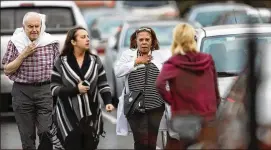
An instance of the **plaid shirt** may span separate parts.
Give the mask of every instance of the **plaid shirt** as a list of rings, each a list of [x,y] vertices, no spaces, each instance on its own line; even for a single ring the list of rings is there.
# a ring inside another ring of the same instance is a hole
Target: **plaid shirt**
[[[51,76],[51,72],[55,61],[56,59],[59,55],[59,43],[55,43],[42,47],[38,47],[36,51],[31,55],[30,55],[24,59],[21,65],[16,72],[15,72],[11,74],[6,74],[9,78],[15,82],[28,83],[42,82],[50,80]],[[16,59],[19,55],[19,53],[14,44],[10,41],[9,42],[7,48],[7,50],[3,58],[2,63],[4,65],[9,63]]]

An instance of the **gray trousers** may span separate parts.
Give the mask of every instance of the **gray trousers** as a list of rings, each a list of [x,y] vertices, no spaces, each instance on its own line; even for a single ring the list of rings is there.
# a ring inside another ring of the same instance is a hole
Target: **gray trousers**
[[[39,136],[44,132],[49,131],[49,127],[52,121],[51,115],[52,115],[53,104],[53,100],[50,89],[50,84],[39,86],[25,85],[14,82],[11,94],[12,94],[12,104],[15,115],[16,123],[17,123],[21,139],[23,149],[31,149],[31,150],[35,149],[36,131],[37,126]]]

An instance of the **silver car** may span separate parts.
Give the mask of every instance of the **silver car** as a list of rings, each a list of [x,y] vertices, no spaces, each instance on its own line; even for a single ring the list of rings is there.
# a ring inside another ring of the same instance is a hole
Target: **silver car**
[[[214,60],[216,66],[216,70],[218,74],[218,81],[220,94],[223,99],[227,93],[227,89],[230,88],[233,82],[240,72],[243,71],[247,61],[248,47],[248,40],[253,35],[259,45],[266,44],[271,44],[271,24],[254,24],[253,27],[245,24],[241,25],[223,25],[219,26],[207,27],[197,29],[197,43],[198,49],[202,52],[211,54]]]
[[[117,1],[116,4],[116,10],[117,8],[119,12],[126,12],[132,15],[135,15],[143,17],[156,18],[161,18],[159,17],[167,18],[171,18],[171,19],[180,17],[179,16],[179,10],[177,5],[175,1],[166,0],[162,1],[138,1],[131,0],[127,1]]]
[[[254,8],[246,4],[236,3],[208,3],[206,4],[202,4],[194,5],[185,16],[186,19],[190,21],[195,21],[199,23],[204,27],[208,26],[212,26],[213,23],[217,20],[219,16],[227,12],[240,11],[246,11],[248,14],[251,13],[255,16],[259,17],[260,19],[260,16],[257,10]],[[231,24],[235,24],[235,22],[234,22]]]
[[[160,44],[160,50],[165,51],[165,56],[166,54],[168,58],[171,56],[170,47],[172,40],[172,31],[175,26],[180,23],[187,23],[186,21],[182,20],[152,20],[146,21],[139,20],[135,21],[126,21],[122,26],[121,30],[118,31],[115,35],[116,36],[111,37],[108,42],[108,48],[107,48],[105,56],[104,65],[107,75],[108,81],[113,93],[112,93],[115,97],[116,98],[120,96],[123,88],[124,86],[123,78],[116,78],[114,74],[114,68],[116,60],[120,57],[121,54],[124,50],[129,49],[130,41],[130,37],[131,35],[134,31],[142,26],[148,26],[154,29]],[[194,24],[193,22],[188,22],[196,28],[201,27],[197,25],[199,24]]]
[[[239,24],[254,23],[263,23],[262,19],[256,10],[255,9],[254,13],[249,13],[246,11],[242,11],[236,10],[238,11],[234,11],[226,12],[217,17],[217,18],[212,24],[212,26],[217,25],[235,24]]]
[[[271,23],[271,9],[269,8],[259,8],[256,10],[258,10],[261,17],[264,23]]]
[[[110,14],[112,15],[107,15],[101,16],[95,19],[94,20],[91,25],[89,29],[91,35],[92,41],[92,48],[95,49],[100,57],[104,57],[104,55],[109,37],[113,35],[118,29],[120,25],[129,20],[133,20],[137,19],[138,20],[142,18],[140,17],[138,17],[129,15],[129,16],[122,14]]]

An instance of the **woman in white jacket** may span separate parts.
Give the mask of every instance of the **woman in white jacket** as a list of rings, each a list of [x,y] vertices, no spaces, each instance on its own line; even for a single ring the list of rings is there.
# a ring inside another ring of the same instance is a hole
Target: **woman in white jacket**
[[[147,27],[141,27],[134,32],[131,36],[130,41],[130,49],[124,51],[119,59],[116,64],[115,69],[115,73],[117,77],[125,77],[125,87],[121,96],[118,109],[117,134],[122,135],[127,135],[128,133],[127,120],[129,124],[133,133],[134,139],[134,150],[156,150],[156,145],[157,137],[161,119],[164,113],[165,107],[164,101],[158,93],[155,86],[156,79],[159,73],[163,63],[167,59],[169,55],[164,51],[159,51],[159,43],[156,37],[155,33],[151,28]],[[145,85],[145,105],[146,113],[133,113],[130,117],[126,118],[123,113],[123,108],[124,98],[125,93],[129,93],[131,91],[136,91],[144,89]],[[148,76],[145,76],[145,70],[147,65],[149,69],[147,72]],[[145,82],[145,77],[147,77],[147,79]]]

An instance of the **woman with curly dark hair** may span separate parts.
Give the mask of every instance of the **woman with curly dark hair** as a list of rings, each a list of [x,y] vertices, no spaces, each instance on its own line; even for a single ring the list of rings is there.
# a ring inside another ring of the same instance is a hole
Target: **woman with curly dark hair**
[[[167,59],[163,54],[163,50],[159,50],[159,43],[154,30],[149,27],[141,27],[134,32],[131,36],[130,41],[130,49],[124,51],[119,59],[116,64],[115,69],[115,75],[118,77],[126,76],[125,87],[121,96],[118,108],[117,129],[117,135],[127,135],[127,120],[132,130],[134,140],[134,150],[155,150],[158,132],[160,124],[165,108],[164,101],[158,93],[155,87],[155,82],[158,75],[162,66],[163,61]],[[134,98],[136,99],[134,105],[137,104],[140,106],[140,112],[131,108],[128,114],[127,104]],[[138,104],[139,98],[132,96],[141,92],[138,91],[143,91],[142,101]]]

